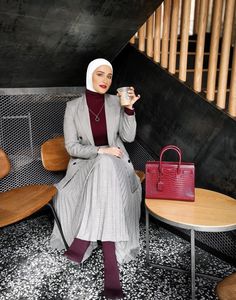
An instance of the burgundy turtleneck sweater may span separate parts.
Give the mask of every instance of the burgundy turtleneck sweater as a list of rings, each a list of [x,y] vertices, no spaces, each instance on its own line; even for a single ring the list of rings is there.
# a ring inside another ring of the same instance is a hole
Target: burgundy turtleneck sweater
[[[105,113],[104,98],[104,94],[100,94],[92,91],[86,90],[86,96],[87,104],[89,109],[90,123],[94,140],[95,145],[97,146],[108,145],[107,131]],[[96,118],[92,112],[93,112],[97,115],[98,114],[101,109],[99,116],[98,116],[100,120],[98,122],[94,119]]]
[[[93,136],[95,145],[97,146],[108,145],[107,131],[106,120],[105,111],[104,94],[100,94],[86,89],[86,96],[87,104],[89,109],[90,123]],[[129,115],[133,115],[135,110],[131,110],[127,108],[125,108],[125,113]],[[98,115],[99,120],[98,122],[95,120],[96,116],[94,115]]]

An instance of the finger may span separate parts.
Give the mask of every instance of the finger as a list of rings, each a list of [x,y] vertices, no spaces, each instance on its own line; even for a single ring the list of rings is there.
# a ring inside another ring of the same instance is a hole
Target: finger
[[[135,98],[136,96],[133,92],[129,92],[128,94],[130,98]]]
[[[134,100],[136,101],[140,99],[141,96],[139,95],[137,96],[136,96]]]
[[[120,157],[122,157],[123,153],[121,150],[119,150],[118,155]]]
[[[122,154],[120,152],[116,152],[114,155],[119,158],[121,158]]]

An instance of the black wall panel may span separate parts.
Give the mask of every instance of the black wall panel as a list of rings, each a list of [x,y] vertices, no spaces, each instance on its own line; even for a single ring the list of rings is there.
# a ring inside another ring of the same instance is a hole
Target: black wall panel
[[[131,46],[127,46],[114,62],[114,77],[112,89],[114,93],[117,86],[134,85],[137,91],[142,97],[136,105],[136,111],[138,123],[138,137],[146,146],[150,151],[159,154],[161,148],[168,144],[175,144],[181,148],[183,152],[183,160],[194,162],[196,166],[196,186],[207,188],[227,194],[236,198],[236,121],[194,92],[187,86],[180,82],[141,53]],[[173,156],[169,155],[172,160]]]
[[[154,159],[158,159],[158,155],[162,147],[168,144],[176,144],[182,149],[184,161],[194,162],[196,166],[196,186],[206,188],[224,193],[236,198],[236,121],[194,92],[190,88],[179,81],[144,55],[131,46],[127,46],[117,58],[114,62],[114,77],[111,92],[115,92],[117,87],[122,86],[134,86],[137,92],[141,94],[141,98],[135,105],[138,124],[137,139],[148,154]],[[229,232],[217,233],[196,232],[196,244],[215,255],[226,260],[235,265],[236,261],[235,251],[236,247],[235,238],[235,231]],[[173,230],[186,238],[189,236],[189,231],[175,228],[168,226],[169,230]],[[177,160],[176,154],[172,154],[168,152],[164,155],[167,160]],[[147,157],[138,153],[143,166]]]
[[[125,0],[63,0],[55,1],[49,0],[45,1],[41,0],[0,0],[0,88],[16,87],[80,86],[85,84],[85,71],[88,63],[91,59],[102,57],[113,60],[137,30],[160,4],[162,0],[129,1]]]

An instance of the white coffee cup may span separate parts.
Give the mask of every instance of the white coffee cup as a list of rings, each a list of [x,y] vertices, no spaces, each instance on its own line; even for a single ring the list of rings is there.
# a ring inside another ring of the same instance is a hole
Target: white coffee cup
[[[130,87],[121,87],[117,89],[118,94],[119,92],[120,98],[120,102],[121,106],[127,106],[131,104],[131,100],[129,96],[128,92],[130,89]]]

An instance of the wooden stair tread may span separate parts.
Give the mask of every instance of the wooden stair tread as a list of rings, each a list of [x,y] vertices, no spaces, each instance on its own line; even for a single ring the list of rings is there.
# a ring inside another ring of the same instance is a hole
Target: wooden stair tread
[[[4,192],[0,193],[0,227],[6,226],[13,223],[23,219],[29,216],[43,207],[50,202],[52,198],[55,194],[57,190],[54,186],[50,185],[31,185],[17,188]]]

